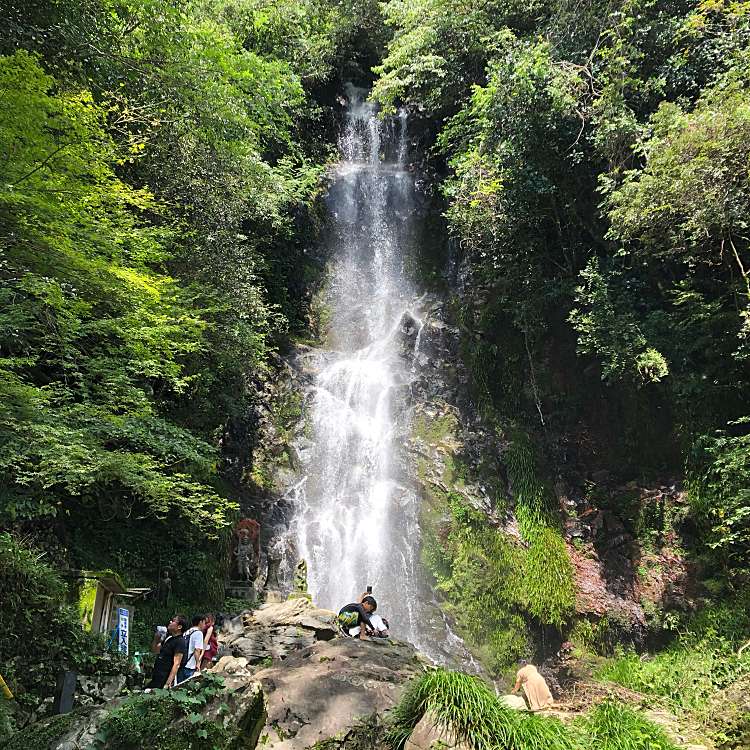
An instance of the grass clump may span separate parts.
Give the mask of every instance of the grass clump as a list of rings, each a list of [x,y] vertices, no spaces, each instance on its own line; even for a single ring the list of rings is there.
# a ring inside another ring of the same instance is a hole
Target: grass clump
[[[526,601],[523,576],[525,551],[492,526],[482,513],[466,505],[459,495],[452,493],[443,499],[450,515],[445,521],[432,526],[422,523],[426,531],[422,552],[423,560],[436,579],[435,587],[443,599],[445,612],[454,620],[457,629],[486,667],[494,674],[500,674],[514,661],[530,652],[530,641],[527,625],[523,615]]]
[[[574,737],[561,722],[554,719],[526,714],[504,706],[486,684],[477,678],[461,673],[439,669],[429,671],[411,683],[398,706],[393,710],[386,738],[391,750],[402,750],[413,729],[425,714],[429,713],[439,725],[459,741],[465,741],[475,750],[573,750],[576,746]]]
[[[677,750],[661,727],[643,717],[635,709],[609,698],[597,706],[585,717],[568,726],[557,719],[511,709],[502,704],[491,689],[479,679],[462,673],[436,669],[425,673],[409,685],[401,701],[392,711],[386,738],[390,750],[402,750],[413,729],[427,713],[454,743],[465,742],[474,750]]]
[[[573,612],[575,603],[575,592],[572,567],[562,533],[560,523],[550,490],[538,479],[533,449],[527,436],[518,433],[504,456],[516,505],[516,515],[522,537],[529,545],[524,568],[529,612],[544,624],[562,626]]]
[[[657,697],[674,712],[690,711],[700,713],[719,690],[750,674],[750,650],[746,650],[740,657],[736,653],[750,625],[750,615],[745,601],[735,601],[707,609],[691,617],[689,624],[670,647],[648,659],[644,659],[632,652],[621,652],[601,669],[598,676],[637,691]]]
[[[593,750],[677,750],[675,746],[665,733],[662,728],[640,715],[637,711],[618,701],[611,699],[607,699],[596,707],[579,725],[583,735],[582,743]]]

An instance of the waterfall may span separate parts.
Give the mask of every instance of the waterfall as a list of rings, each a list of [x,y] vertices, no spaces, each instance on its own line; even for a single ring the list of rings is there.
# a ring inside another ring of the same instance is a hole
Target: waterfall
[[[332,219],[328,300],[331,318],[327,351],[318,354],[314,384],[309,397],[309,449],[305,453],[301,475],[291,490],[296,512],[292,528],[297,554],[309,563],[309,590],[318,605],[337,610],[372,584],[379,613],[389,618],[393,635],[410,641],[437,661],[447,662],[453,654],[463,663],[467,657],[460,640],[453,636],[425,580],[420,563],[419,496],[409,480],[407,465],[401,452],[408,429],[410,382],[414,377],[414,360],[424,324],[418,313],[419,298],[403,270],[414,219],[414,178],[407,168],[407,117],[404,111],[390,121],[382,121],[360,91],[352,88],[339,146],[342,156],[327,199]]]

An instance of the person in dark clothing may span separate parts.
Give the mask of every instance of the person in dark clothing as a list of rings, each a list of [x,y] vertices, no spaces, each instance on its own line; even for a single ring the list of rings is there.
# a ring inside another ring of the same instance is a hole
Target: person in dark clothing
[[[179,614],[172,618],[167,626],[167,635],[163,642],[154,645],[154,649],[157,653],[151,680],[146,688],[156,688],[173,687],[184,655],[187,649],[187,644],[183,635],[188,626],[187,617]]]
[[[376,600],[371,596],[368,595],[363,598],[361,603],[351,603],[346,605],[339,610],[338,620],[340,628],[345,635],[351,637],[355,637],[350,631],[354,628],[359,627],[359,639],[366,639],[365,627],[373,628],[370,618],[370,614],[376,610],[377,606]]]

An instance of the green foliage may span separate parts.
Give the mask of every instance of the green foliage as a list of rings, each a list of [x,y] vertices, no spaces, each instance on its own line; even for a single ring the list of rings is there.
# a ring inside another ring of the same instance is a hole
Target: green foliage
[[[516,503],[516,513],[522,537],[529,545],[524,564],[524,578],[529,611],[543,623],[561,626],[572,613],[575,603],[575,593],[573,583],[573,571],[554,506],[551,491],[540,482],[536,475],[535,461],[531,445],[523,435],[517,435],[504,457],[512,490]]]
[[[607,699],[598,705],[581,723],[581,730],[585,734],[587,746],[601,750],[676,750],[676,746],[659,726],[641,716],[635,709],[613,699]]]
[[[632,708],[612,699],[607,699],[570,727],[555,719],[515,711],[504,706],[486,684],[477,678],[460,673],[438,669],[429,671],[412,682],[391,714],[387,737],[392,750],[401,750],[415,725],[427,713],[453,737],[478,750],[533,750],[537,748],[611,750],[674,750],[675,746],[660,727],[645,718]]]
[[[222,601],[229,532],[239,509],[234,499],[253,450],[252,412],[257,391],[271,374],[270,359],[290,329],[306,325],[308,300],[306,286],[318,271],[303,253],[320,226],[320,178],[331,155],[331,95],[352,49],[362,64],[377,43],[377,34],[360,44],[358,33],[379,17],[376,3],[266,2],[135,0],[86,0],[80,3],[6,0],[0,42],[0,149],[4,155],[0,188],[0,525],[25,530],[54,550],[61,565],[94,569],[115,568],[136,585],[154,585],[164,566],[172,569],[174,603],[186,608],[217,607]],[[72,609],[30,603],[28,613],[4,624],[10,642],[25,644],[25,620],[46,612],[53,621],[47,665],[68,661],[83,669],[89,656]],[[134,642],[144,645],[167,612],[147,603],[135,623]],[[49,676],[38,652],[29,658],[28,689],[47,695]],[[15,652],[9,656],[13,679],[17,669]]]
[[[629,476],[654,472],[677,474],[689,456],[698,524],[705,533],[701,552],[719,562],[725,575],[742,575],[747,481],[743,471],[747,378],[749,260],[747,144],[750,19],[745,4],[630,1],[616,7],[595,1],[586,5],[536,4],[522,8],[510,2],[466,3],[455,0],[417,0],[385,3],[384,15],[394,32],[373,96],[387,107],[409,103],[426,122],[426,137],[446,164],[439,163],[449,229],[457,252],[462,290],[454,313],[462,334],[462,352],[481,414],[495,422],[542,423],[546,453],[559,465],[616,468]]]
[[[658,382],[668,375],[669,369],[666,360],[658,351],[648,345],[648,341],[629,306],[628,300],[611,277],[607,278],[600,269],[598,258],[593,258],[581,273],[582,285],[577,288],[576,302],[585,305],[584,309],[574,308],[570,314],[570,320],[578,333],[578,349],[581,353],[598,355],[602,362],[602,379],[621,379],[629,374],[639,382]]]
[[[310,105],[301,78],[325,79],[374,8],[362,4],[327,9],[319,2],[294,11],[317,14],[310,27],[294,32],[299,54],[281,48],[292,4],[260,2],[242,9],[230,2],[168,3],[159,0],[91,1],[82,15],[63,4],[13,6],[3,48],[28,47],[2,59],[0,144],[8,155],[0,200],[3,223],[0,297],[7,303],[0,324],[3,463],[5,490],[0,513],[7,522],[64,514],[80,505],[109,508],[137,518],[183,515],[182,536],[213,537],[232,520],[236,507],[218,490],[215,433],[226,419],[245,413],[251,396],[246,383],[264,373],[272,338],[284,334],[289,319],[302,320],[305,305],[289,295],[299,284],[301,250],[294,231],[316,199],[322,166],[304,152],[310,143],[317,149],[321,126],[297,137],[295,117]],[[329,51],[303,60],[310,48]]]
[[[133,750],[144,746],[158,750],[176,750],[187,747],[197,750],[220,750],[226,747],[232,736],[221,722],[211,720],[198,713],[208,704],[217,699],[223,692],[223,678],[208,674],[182,688],[175,690],[157,690],[150,694],[136,695],[109,713],[99,727],[92,747],[110,750]]]
[[[571,613],[575,602],[571,565],[548,490],[537,479],[531,446],[520,437],[504,456],[516,502],[516,513],[526,547],[493,525],[485,514],[471,507],[460,493],[466,470],[459,457],[450,453],[445,454],[442,481],[449,489],[445,491],[429,482],[429,507],[422,512],[421,526],[423,533],[422,560],[434,577],[446,611],[454,621],[457,630],[493,673],[499,674],[513,662],[530,653],[529,620],[561,627]],[[414,422],[415,436],[431,445],[452,446],[457,422],[451,412],[428,423],[422,416]]]
[[[693,510],[700,521],[704,540],[709,548],[716,550],[727,569],[742,569],[750,551],[750,435],[733,436],[721,431],[713,436],[704,435],[696,442],[691,460],[690,499]],[[744,428],[748,420],[743,418],[737,426]]]
[[[5,750],[48,750],[50,743],[62,736],[81,717],[77,711],[51,717],[37,722],[14,734],[9,739]]]
[[[156,387],[177,394],[189,386],[181,361],[200,346],[201,319],[182,310],[184,299],[171,278],[150,268],[162,255],[167,231],[141,225],[135,213],[159,210],[148,191],[132,189],[116,177],[113,170],[118,149],[103,129],[105,113],[86,92],[50,94],[54,82],[28,53],[0,59],[0,84],[5,101],[0,120],[0,141],[10,157],[0,198],[4,253],[0,293],[7,302],[0,323],[2,415],[0,425],[4,495],[0,513],[7,522],[69,512],[72,497],[85,504],[124,502],[142,514],[162,517],[173,510],[180,514],[192,500],[195,510],[185,519],[209,535],[226,523],[234,508],[205,482],[213,471],[213,449],[187,432],[163,420],[148,395]]]
[[[527,27],[537,15],[545,9],[545,2],[520,3],[504,0],[480,3],[467,3],[460,0],[421,0],[409,2],[393,0],[384,4],[385,22],[395,29],[382,64],[374,70],[380,75],[373,90],[373,97],[390,109],[399,102],[428,108],[431,113],[441,116],[452,112],[469,94],[471,85],[481,79],[487,59],[493,48],[497,31],[507,26],[518,28]]]
[[[0,532],[0,597],[4,605],[0,610],[0,627],[6,636],[2,674],[21,703],[31,708],[40,698],[52,695],[58,672],[61,668],[69,668],[85,674],[116,673],[126,668],[127,659],[118,653],[106,653],[103,640],[83,631],[77,607],[66,603],[67,587],[63,580],[44,560],[44,555],[7,532]]]
[[[415,421],[413,428],[414,433],[416,437],[432,445],[438,444],[442,441],[449,440],[454,433],[458,424],[457,416],[453,412],[449,411],[444,414],[434,418],[429,418],[425,415],[419,415]]]
[[[254,602],[250,602],[244,599],[232,597],[227,597],[224,601],[221,610],[231,615],[238,615],[245,611],[253,609],[256,605]]]
[[[526,625],[522,615],[527,600],[523,579],[524,553],[499,531],[491,526],[484,515],[466,506],[457,495],[449,499],[451,518],[450,529],[440,542],[434,539],[432,549],[438,551],[443,566],[435,565],[436,560],[425,559],[437,580],[437,590],[445,597],[447,613],[454,619],[458,630],[481,656],[484,664],[494,673],[498,673],[530,650]]]
[[[248,2],[228,4],[220,0],[207,5],[216,6],[229,22],[245,40],[247,46],[265,56],[287,61],[304,83],[313,83],[330,79],[332,71],[343,70],[354,77],[370,74],[365,66],[378,57],[383,38],[383,29],[377,4],[373,2],[353,2],[349,0],[333,3],[316,0],[252,0]],[[363,35],[363,49],[354,45],[355,35]]]
[[[15,728],[15,724],[9,702],[6,698],[2,697],[0,700],[0,741],[6,742],[12,734]]]
[[[392,712],[387,738],[391,749],[401,750],[413,729],[425,713],[429,713],[441,727],[476,750],[540,750],[545,747],[560,750],[571,750],[575,745],[573,737],[559,720],[531,715],[508,708],[502,704],[488,686],[476,677],[436,668],[427,672],[409,685],[400,702]]]
[[[603,667],[600,676],[646,694],[659,697],[670,709],[680,711],[705,709],[718,690],[725,688],[750,672],[750,657],[745,653],[738,657],[736,651],[744,639],[750,622],[747,608],[743,601],[731,601],[721,606],[706,610],[688,620],[676,641],[667,649],[645,660],[634,653],[624,653]]]

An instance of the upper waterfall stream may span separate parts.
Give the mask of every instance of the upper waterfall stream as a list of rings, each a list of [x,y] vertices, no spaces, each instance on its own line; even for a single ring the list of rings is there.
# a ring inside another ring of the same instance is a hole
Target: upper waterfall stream
[[[422,325],[416,291],[403,269],[415,223],[415,181],[407,166],[407,115],[382,121],[360,91],[352,90],[340,142],[341,158],[327,199],[331,215],[327,301],[331,313],[327,349],[314,354],[314,384],[308,396],[310,446],[303,453],[299,482],[288,492],[296,510],[291,530],[298,555],[309,562],[309,590],[319,605],[336,610],[356,597],[369,584],[373,586],[379,613],[389,618],[393,635],[407,639],[436,660],[465,662],[470,657],[436,605],[420,565],[419,497],[410,479],[402,441],[410,419],[410,385]],[[418,331],[411,339],[403,335],[405,323]]]

